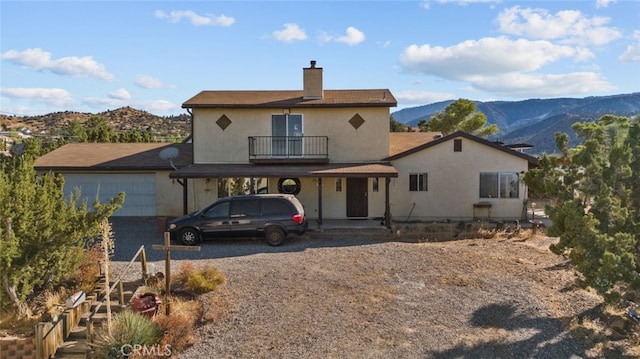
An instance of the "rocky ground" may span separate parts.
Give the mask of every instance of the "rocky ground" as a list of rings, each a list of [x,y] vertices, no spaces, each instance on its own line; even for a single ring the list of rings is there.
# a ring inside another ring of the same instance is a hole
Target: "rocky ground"
[[[343,239],[330,241],[304,237],[286,244],[278,251],[248,251],[246,255],[218,256],[210,259],[191,259],[195,265],[213,265],[228,276],[228,283],[219,291],[202,297],[205,303],[204,319],[209,321],[197,330],[197,344],[178,356],[182,359],[207,357],[226,358],[558,358],[634,357],[640,353],[627,342],[615,342],[618,337],[593,315],[602,311],[601,299],[595,293],[575,287],[574,274],[566,260],[551,253],[547,248],[555,239],[542,236],[526,239],[511,238],[475,239],[430,243],[412,243],[390,240]],[[213,252],[223,251],[226,244],[208,243],[202,247]],[[251,242],[237,242],[234,246],[250,246]]]

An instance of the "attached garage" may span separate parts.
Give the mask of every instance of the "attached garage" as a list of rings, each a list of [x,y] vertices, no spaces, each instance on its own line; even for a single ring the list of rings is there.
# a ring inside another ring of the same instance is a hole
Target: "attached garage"
[[[99,202],[104,203],[115,197],[121,192],[125,192],[125,203],[113,216],[169,216],[183,213],[183,187],[181,182],[170,178],[169,174],[177,167],[183,167],[191,163],[192,153],[192,143],[71,143],[63,146],[37,159],[33,168],[41,174],[53,173],[61,175],[65,178],[65,196],[70,195],[77,187],[81,192],[82,200],[86,200],[90,207],[98,195]],[[167,158],[166,154],[169,147],[175,157]]]
[[[77,189],[80,189],[82,195],[81,199],[86,201],[90,206],[98,194],[99,202],[106,202],[115,197],[122,191],[126,194],[124,203],[121,209],[115,212],[113,216],[156,216],[156,177],[154,173],[140,174],[131,173],[121,174],[81,174],[65,173],[65,195],[68,196]]]

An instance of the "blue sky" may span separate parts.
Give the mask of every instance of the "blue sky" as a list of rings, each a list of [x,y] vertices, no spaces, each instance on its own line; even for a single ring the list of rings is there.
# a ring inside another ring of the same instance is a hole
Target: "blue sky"
[[[512,101],[533,98],[581,97],[640,92],[640,0],[538,1],[446,0],[418,1],[18,1],[0,0],[0,114],[35,115],[67,110],[96,113],[129,105],[161,116],[184,113],[181,104],[202,90],[302,90],[302,70],[313,59],[324,69],[324,89],[390,89],[399,102],[396,110],[452,99]]]

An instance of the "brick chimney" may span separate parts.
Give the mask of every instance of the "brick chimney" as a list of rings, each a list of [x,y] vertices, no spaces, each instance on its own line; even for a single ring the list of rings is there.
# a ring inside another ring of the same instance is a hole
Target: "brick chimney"
[[[311,59],[309,68],[303,68],[303,80],[304,84],[303,91],[303,99],[323,99],[323,69],[319,67],[316,67],[316,61]]]

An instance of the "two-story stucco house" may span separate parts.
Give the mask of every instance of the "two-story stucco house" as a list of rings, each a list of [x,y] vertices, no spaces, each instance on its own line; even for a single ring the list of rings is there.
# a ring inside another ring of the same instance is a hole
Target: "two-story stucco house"
[[[203,91],[181,105],[192,115],[193,163],[172,173],[169,177],[182,180],[185,185],[185,209],[190,210],[203,206],[215,199],[220,193],[203,191],[206,185],[219,188],[219,181],[229,181],[235,178],[246,178],[251,183],[258,183],[267,192],[287,192],[296,194],[305,206],[308,216],[322,222],[322,218],[359,218],[384,217],[389,211],[389,188],[391,179],[398,176],[396,169],[387,161],[389,146],[389,124],[390,108],[396,106],[396,100],[388,89],[352,90],[324,90],[323,85],[323,70],[312,61],[310,67],[303,69],[303,89],[290,91]]]
[[[128,186],[127,202],[144,200],[156,207],[147,206],[143,212],[129,210],[133,203],[125,203],[126,210],[116,214],[175,216],[195,210],[238,190],[250,193],[293,193],[301,200],[310,219],[315,219],[321,224],[324,219],[346,219],[379,218],[388,226],[394,221],[470,220],[479,217],[500,220],[522,219],[528,192],[520,178],[536,162],[535,158],[497,143],[459,132],[446,136],[436,133],[389,133],[390,109],[398,104],[389,89],[327,90],[323,89],[323,71],[313,60],[308,68],[303,68],[303,90],[279,91],[202,91],[181,105],[192,115],[190,143],[179,144],[180,156],[170,168],[167,161],[158,160],[158,152],[168,145],[140,144],[136,147],[117,144],[69,144],[40,158],[35,167],[41,171],[51,170],[70,175],[75,186],[93,188],[105,178],[114,179],[113,191],[128,181],[151,181],[148,186]],[[136,149],[150,157],[155,156],[155,167],[134,161]],[[82,146],[82,155],[68,156],[79,152],[77,146]],[[139,197],[137,190],[150,192]]]

